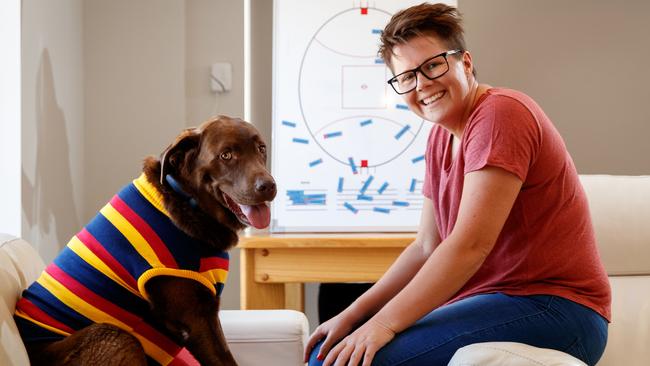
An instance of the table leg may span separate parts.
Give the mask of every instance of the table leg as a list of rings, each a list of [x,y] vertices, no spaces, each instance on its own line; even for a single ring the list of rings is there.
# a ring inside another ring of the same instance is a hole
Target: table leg
[[[240,263],[241,279],[241,308],[245,310],[254,309],[285,309],[285,284],[281,283],[259,283],[255,281],[255,264],[254,253],[255,249],[242,249],[240,252],[241,265]]]
[[[285,283],[285,308],[299,311],[304,312],[304,283]]]

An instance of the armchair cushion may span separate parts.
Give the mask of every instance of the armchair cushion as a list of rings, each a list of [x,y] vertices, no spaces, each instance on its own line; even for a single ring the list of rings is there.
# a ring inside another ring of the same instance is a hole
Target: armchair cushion
[[[586,366],[583,362],[565,353],[551,349],[539,348],[520,343],[510,342],[486,342],[473,344],[460,348],[455,354],[447,366]]]

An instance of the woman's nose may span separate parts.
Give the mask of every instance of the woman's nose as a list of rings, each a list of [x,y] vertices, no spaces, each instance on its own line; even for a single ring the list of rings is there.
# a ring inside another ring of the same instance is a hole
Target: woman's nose
[[[433,81],[429,79],[425,76],[421,73],[423,72],[418,71],[417,73],[416,71],[416,87],[417,91],[423,90],[426,86],[430,85]]]

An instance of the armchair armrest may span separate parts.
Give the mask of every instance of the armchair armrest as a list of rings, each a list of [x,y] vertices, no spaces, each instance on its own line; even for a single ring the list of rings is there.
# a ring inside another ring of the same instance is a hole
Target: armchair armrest
[[[229,346],[239,366],[267,365],[288,366],[303,366],[303,351],[309,335],[308,320],[303,313],[292,310],[221,310],[220,315],[221,323]]]

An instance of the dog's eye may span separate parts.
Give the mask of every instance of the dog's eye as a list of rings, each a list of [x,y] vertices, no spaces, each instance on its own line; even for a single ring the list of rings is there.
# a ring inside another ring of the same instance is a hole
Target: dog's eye
[[[222,152],[220,156],[222,160],[230,160],[232,157],[232,153],[228,151],[224,152]]]
[[[266,152],[266,146],[264,145],[260,145],[259,148],[258,148],[261,153],[265,154]]]

